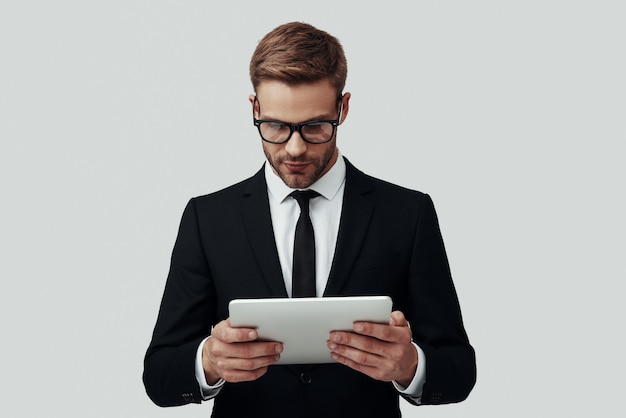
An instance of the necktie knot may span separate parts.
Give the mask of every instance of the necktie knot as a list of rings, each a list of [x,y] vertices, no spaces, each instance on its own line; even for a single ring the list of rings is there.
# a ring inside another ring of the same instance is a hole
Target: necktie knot
[[[314,198],[321,195],[319,193],[313,190],[298,190],[291,193],[290,196],[294,198],[298,203],[302,212],[309,213],[309,203],[310,199]]]

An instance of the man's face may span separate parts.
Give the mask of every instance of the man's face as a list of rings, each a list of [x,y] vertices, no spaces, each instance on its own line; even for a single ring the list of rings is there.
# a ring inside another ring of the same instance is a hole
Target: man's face
[[[290,85],[277,81],[263,81],[256,88],[256,108],[254,96],[250,96],[254,114],[257,119],[275,120],[290,123],[299,123],[316,120],[334,120],[338,118],[339,106],[336,89],[332,87],[328,80],[322,80],[314,83]],[[288,142],[281,144],[273,144],[262,141],[264,152],[273,170],[289,188],[307,188],[327,172],[337,160],[336,135],[328,142],[321,144],[312,144],[304,141],[298,132],[294,131]],[[340,124],[347,114],[350,94],[346,93],[343,99],[343,108]]]

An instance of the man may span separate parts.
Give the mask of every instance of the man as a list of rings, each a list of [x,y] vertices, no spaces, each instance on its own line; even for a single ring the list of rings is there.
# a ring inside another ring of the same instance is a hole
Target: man
[[[366,176],[340,155],[337,145],[337,130],[349,113],[350,92],[342,94],[348,70],[343,50],[336,38],[305,23],[291,23],[277,27],[262,39],[251,58],[250,73],[255,92],[250,98],[254,122],[260,134],[267,163],[256,175],[227,189],[190,200],[183,215],[159,315],[145,360],[144,381],[149,396],[157,405],[170,406],[214,399],[214,417],[266,416],[271,417],[400,417],[399,395],[416,405],[458,402],[467,397],[475,382],[475,356],[466,336],[433,204],[428,196]],[[230,327],[227,303],[236,298],[294,297],[303,296],[389,295],[395,307],[388,324],[355,323],[353,332],[333,332],[328,336],[329,364],[274,366],[284,348],[277,342],[258,341],[256,330]],[[299,243],[299,218],[309,210],[315,248],[304,253],[316,256],[301,273]],[[307,294],[303,292],[300,278],[312,273]],[[314,190],[306,199],[291,194],[295,190]]]

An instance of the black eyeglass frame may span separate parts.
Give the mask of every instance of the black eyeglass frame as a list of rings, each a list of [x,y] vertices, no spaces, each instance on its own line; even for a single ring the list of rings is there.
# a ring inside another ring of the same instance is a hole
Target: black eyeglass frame
[[[337,96],[337,102],[339,103],[338,116],[336,120],[315,120],[294,124],[278,120],[266,119],[256,119],[254,116],[254,109],[258,103],[258,110],[260,114],[260,103],[256,97],[254,98],[255,106],[253,106],[253,124],[256,126],[263,141],[273,144],[283,144],[289,141],[296,130],[304,141],[311,144],[323,144],[331,141],[335,134],[337,126],[339,126],[339,122],[341,118],[342,108],[342,102],[343,96]],[[315,142],[308,140],[302,131],[302,127],[305,126],[323,122],[332,124],[332,131],[328,140],[320,142]],[[286,139],[279,142],[267,140],[263,135],[261,131],[261,124],[268,122],[281,124],[290,128],[290,132]]]

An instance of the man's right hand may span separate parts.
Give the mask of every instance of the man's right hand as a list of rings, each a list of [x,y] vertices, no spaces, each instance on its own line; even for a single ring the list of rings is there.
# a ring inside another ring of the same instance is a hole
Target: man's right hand
[[[268,366],[279,360],[283,347],[281,343],[275,342],[257,342],[258,335],[256,330],[249,328],[234,328],[230,326],[230,321],[227,319],[217,324],[213,329],[211,337],[205,341],[202,351],[202,362],[207,382],[212,385],[223,379],[229,382],[239,382],[256,380],[266,373]]]

